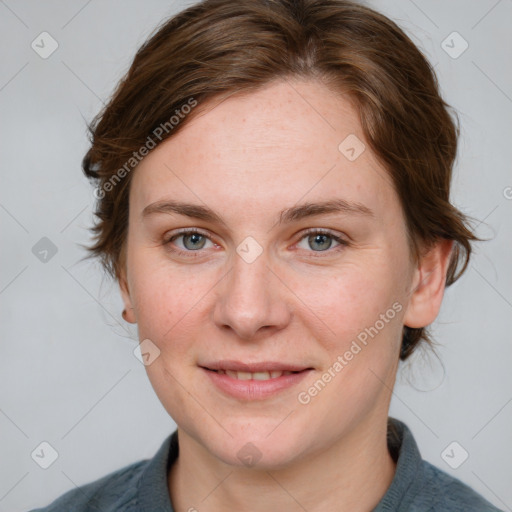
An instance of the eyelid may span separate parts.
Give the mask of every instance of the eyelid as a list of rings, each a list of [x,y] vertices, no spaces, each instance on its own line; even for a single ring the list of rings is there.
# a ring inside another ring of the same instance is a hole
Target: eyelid
[[[326,234],[331,236],[334,238],[341,238],[342,236],[341,234],[337,232],[327,228],[309,228],[300,232],[300,234],[301,240],[304,236],[312,234]]]
[[[206,237],[210,238],[210,234],[206,231],[201,228],[189,227],[185,228],[181,228],[173,231],[170,235],[166,237],[164,235],[164,238],[171,239],[174,237],[178,236],[183,234],[196,233],[200,234]]]

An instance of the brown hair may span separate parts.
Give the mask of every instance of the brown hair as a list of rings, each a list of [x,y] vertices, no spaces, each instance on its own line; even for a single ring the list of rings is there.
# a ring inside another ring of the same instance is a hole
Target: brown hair
[[[163,23],[138,51],[129,70],[118,86],[109,102],[90,124],[91,146],[83,160],[83,171],[97,186],[96,223],[92,229],[95,242],[88,250],[88,256],[98,256],[107,272],[117,280],[123,267],[128,223],[130,171],[138,162],[144,147],[150,148],[178,132],[200,109],[183,116],[184,105],[201,104],[217,96],[253,91],[277,79],[292,77],[320,80],[331,89],[354,100],[368,144],[388,171],[400,199],[406,220],[412,259],[417,261],[421,249],[443,238],[455,241],[446,279],[447,286],[456,281],[468,266],[471,250],[470,241],[479,240],[468,227],[467,218],[451,204],[449,198],[452,168],[456,156],[459,127],[449,113],[450,106],[441,99],[436,76],[430,64],[414,44],[395,23],[376,11],[353,2],[342,0],[205,0],[190,7]],[[426,329],[404,327],[400,358],[405,361],[422,339],[433,345]]]

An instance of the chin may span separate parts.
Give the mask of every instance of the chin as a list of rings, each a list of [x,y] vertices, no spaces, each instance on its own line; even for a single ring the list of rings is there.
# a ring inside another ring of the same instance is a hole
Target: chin
[[[276,428],[279,423],[274,420],[270,421],[267,419],[259,423],[253,420],[245,423],[233,423],[225,429],[232,435],[222,433],[218,439],[205,432],[201,437],[203,445],[215,456],[227,464],[236,467],[261,470],[275,470],[287,467],[298,458],[304,449],[304,436],[288,428],[283,428],[284,424]]]

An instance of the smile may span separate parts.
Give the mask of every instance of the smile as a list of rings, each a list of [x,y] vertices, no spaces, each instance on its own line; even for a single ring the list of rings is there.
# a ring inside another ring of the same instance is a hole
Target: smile
[[[284,371],[278,371],[280,370],[273,371],[253,372],[255,373],[241,371],[225,370],[210,370],[216,372],[219,374],[223,374],[228,376],[234,379],[241,380],[256,380],[263,381],[280,377],[284,375],[289,375],[293,373],[298,373],[300,372]]]
[[[273,369],[254,371],[250,371],[238,369],[216,368],[210,368],[201,366],[200,369],[207,377],[216,390],[224,395],[246,401],[262,400],[267,399],[284,391],[289,390],[300,383],[313,370],[312,368],[296,369]]]

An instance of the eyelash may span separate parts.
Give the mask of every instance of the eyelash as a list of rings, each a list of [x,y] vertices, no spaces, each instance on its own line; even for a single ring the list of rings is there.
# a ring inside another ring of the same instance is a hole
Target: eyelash
[[[306,251],[312,253],[313,257],[325,257],[320,253],[326,253],[330,255],[334,252],[341,250],[350,245],[348,241],[336,235],[332,232],[328,230],[317,228],[311,228],[302,233],[297,243],[298,243],[308,236],[315,235],[326,235],[338,243],[340,244],[331,250],[331,248],[323,251]],[[192,234],[198,234],[213,242],[207,234],[199,229],[187,229],[180,230],[174,233],[163,241],[163,245],[169,248],[170,251],[181,256],[196,258],[201,256],[201,249],[195,251],[178,249],[172,247],[171,242],[182,236]]]

